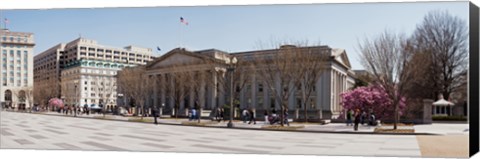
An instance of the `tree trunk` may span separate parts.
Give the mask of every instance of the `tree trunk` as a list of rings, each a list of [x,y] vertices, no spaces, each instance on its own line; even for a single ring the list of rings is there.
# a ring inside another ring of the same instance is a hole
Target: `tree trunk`
[[[304,115],[305,123],[308,123],[308,116],[306,103],[305,101],[304,108]]]
[[[140,108],[141,108],[141,119],[143,122],[143,117],[145,114],[144,110],[145,111],[143,104]]]
[[[398,101],[394,101],[394,128],[392,129],[397,130],[398,116],[399,116],[398,111],[398,106],[399,102]]]

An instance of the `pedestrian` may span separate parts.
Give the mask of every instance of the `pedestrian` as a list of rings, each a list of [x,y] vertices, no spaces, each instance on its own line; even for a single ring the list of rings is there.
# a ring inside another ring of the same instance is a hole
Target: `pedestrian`
[[[159,112],[157,108],[153,108],[152,112],[154,119],[154,124],[157,125],[158,125],[157,118],[158,116],[159,118]]]
[[[217,109],[217,120],[219,123],[222,119],[223,121],[223,108],[219,107]]]
[[[273,108],[271,116],[269,118],[270,124],[272,125],[276,123],[277,121],[278,123],[278,117],[276,113],[276,110],[274,109]]]
[[[361,124],[364,125],[365,123],[365,122],[367,115],[365,111],[362,111],[361,118]]]
[[[266,109],[264,112],[264,116],[265,120],[264,118],[265,121],[265,125],[269,123],[268,116],[269,118],[268,113],[268,112]]]
[[[245,108],[242,112],[243,123],[246,123],[248,115],[248,110],[246,109]]]
[[[225,120],[224,117],[224,112],[225,114],[224,109],[222,106],[221,111],[220,115],[221,119],[221,120]],[[220,123],[220,120],[219,121]]]
[[[249,110],[248,108],[249,120],[248,124],[251,124],[252,120],[255,125],[256,123],[255,116],[252,108],[250,108]]]
[[[355,112],[354,117],[354,130],[357,131],[358,131],[358,126],[360,122],[361,114],[359,109],[358,108]]]
[[[346,113],[347,122],[346,120],[347,126],[352,125],[352,120],[353,114],[352,110],[348,109],[350,110],[347,110],[347,115]]]
[[[378,125],[377,124],[375,120],[376,120],[375,117],[375,116],[373,112],[370,114],[369,121],[369,125],[374,126]]]
[[[285,108],[284,111],[283,115],[284,117],[284,124],[288,124],[286,125],[289,126],[288,115],[288,109]]]
[[[195,108],[192,107],[190,112],[189,113],[189,118],[190,116],[189,121],[196,119],[195,118],[196,111]]]

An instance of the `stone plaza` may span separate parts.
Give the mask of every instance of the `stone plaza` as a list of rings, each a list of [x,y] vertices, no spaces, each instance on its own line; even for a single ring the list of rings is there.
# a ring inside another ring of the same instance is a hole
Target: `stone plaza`
[[[451,147],[452,152],[441,151],[443,156],[456,157],[466,157],[468,153],[468,131],[461,131],[468,124],[459,124],[441,125],[435,127],[431,125],[420,126],[419,130],[427,131],[431,129],[439,133],[435,135],[393,135],[342,133],[315,133],[270,131],[250,129],[246,130],[236,129],[186,126],[176,125],[173,119],[160,119],[163,123],[159,124],[130,122],[118,120],[102,120],[90,117],[72,117],[50,114],[33,114],[2,111],[0,117],[1,121],[0,144],[1,149],[35,149],[58,150],[90,150],[113,151],[138,151],[226,153],[261,154],[293,154],[354,156],[358,155],[367,156],[395,156],[418,157],[436,157],[432,155],[425,154],[421,147],[427,147],[431,148],[442,144],[430,143],[438,140],[447,145],[453,145],[448,142],[458,145],[465,145],[465,155],[461,146]],[[236,122],[237,127],[257,127],[263,123],[259,122],[255,126]],[[343,124],[329,124],[331,129],[341,129]],[[307,125],[305,129],[315,130],[318,125],[312,126]],[[364,128],[362,132],[368,132],[368,128]],[[453,141],[447,141],[453,137]],[[460,148],[460,152],[454,150]],[[434,154],[439,152],[429,153]]]

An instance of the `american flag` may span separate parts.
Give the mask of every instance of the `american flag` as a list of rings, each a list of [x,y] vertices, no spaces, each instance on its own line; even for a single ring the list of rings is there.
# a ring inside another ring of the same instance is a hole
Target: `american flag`
[[[188,25],[188,22],[182,17],[180,17],[180,22],[186,24],[184,25]]]

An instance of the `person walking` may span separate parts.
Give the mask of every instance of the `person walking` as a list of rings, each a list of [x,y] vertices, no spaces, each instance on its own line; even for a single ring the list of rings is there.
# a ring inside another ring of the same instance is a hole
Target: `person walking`
[[[153,108],[152,112],[154,119],[154,124],[157,125],[158,125],[157,118],[158,116],[159,118],[159,112],[157,108]]]
[[[224,119],[224,109],[223,108],[219,108],[219,115],[218,122],[219,122]]]
[[[346,126],[352,125],[353,111],[349,109],[347,112],[346,116],[347,120],[346,122],[348,122],[346,124],[348,125]]]
[[[243,123],[246,123],[248,115],[248,110],[246,109],[245,108],[242,112]]]
[[[249,120],[248,124],[251,124],[252,120],[255,125],[256,123],[255,116],[252,108],[250,108],[249,110],[248,108]]]
[[[266,109],[264,112],[264,116],[265,120],[264,118],[265,122],[265,126],[266,125],[269,123],[268,116],[268,112]]]
[[[193,108],[192,107],[191,112],[190,120],[195,120],[196,118],[196,110],[197,109]]]
[[[283,115],[284,117],[284,124],[288,124],[286,125],[289,126],[288,115],[288,109],[285,108],[284,111]]]
[[[355,112],[354,117],[354,130],[357,131],[358,131],[358,126],[360,122],[361,116],[360,110],[358,108]]]
[[[367,115],[365,111],[362,111],[361,116],[361,125],[364,125],[365,123],[365,122]]]

